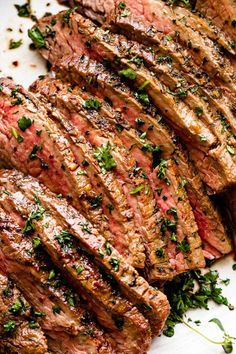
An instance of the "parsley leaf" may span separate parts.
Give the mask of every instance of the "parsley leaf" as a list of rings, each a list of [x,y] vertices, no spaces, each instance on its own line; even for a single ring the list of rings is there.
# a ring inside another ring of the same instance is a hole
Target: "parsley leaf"
[[[104,174],[108,171],[115,168],[117,165],[115,160],[110,152],[111,150],[111,146],[109,142],[106,143],[97,148],[94,154],[94,156],[97,160],[102,170],[103,175]]]
[[[31,126],[33,122],[32,121],[31,119],[25,116],[22,116],[18,121],[18,127],[23,131],[24,131]]]
[[[32,40],[36,48],[40,49],[41,48],[45,47],[46,45],[45,39],[42,33],[38,27],[34,27],[33,29],[29,30],[28,31],[28,35],[31,40]]]

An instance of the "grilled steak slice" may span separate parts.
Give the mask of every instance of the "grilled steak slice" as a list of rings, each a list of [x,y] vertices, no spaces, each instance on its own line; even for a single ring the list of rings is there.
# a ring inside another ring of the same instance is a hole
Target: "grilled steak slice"
[[[64,54],[73,54],[73,52],[79,55],[86,54],[90,54],[101,62],[105,59],[111,62],[115,60],[120,62],[119,69],[123,66],[133,70],[134,64],[124,58],[118,47],[113,46],[112,40],[110,38],[109,34],[95,26],[91,21],[85,19],[78,14],[72,14],[70,18],[70,22],[66,27],[63,21],[63,12],[52,18],[57,19],[57,23],[54,27],[55,36],[47,38],[47,48],[42,48],[41,54],[52,63],[56,63],[61,56],[61,49]],[[133,75],[133,79],[139,87],[146,81],[150,82],[145,88],[159,108],[165,113],[169,120],[173,124],[180,134],[187,136],[193,144],[199,145],[199,136],[203,135],[207,137],[207,141],[203,145],[210,147],[217,142],[211,132],[196,117],[195,113],[191,111],[182,101],[176,102],[173,97],[164,86],[160,84],[156,78],[151,77],[151,73],[144,68],[142,70],[138,70]],[[44,34],[46,28],[50,23],[50,18],[40,20],[39,27]],[[87,42],[90,42],[89,49],[85,47]],[[73,41],[68,38],[71,36],[75,37]],[[69,39],[62,42],[62,37]]]
[[[62,349],[62,353],[79,353],[84,352],[98,353],[96,352],[106,353],[113,352],[105,337],[103,332],[97,328],[93,321],[85,322],[88,317],[87,313],[81,306],[81,301],[71,288],[69,288],[60,273],[48,259],[42,250],[37,236],[33,239],[33,243],[28,237],[23,236],[18,225],[14,225],[12,220],[16,220],[20,221],[18,214],[14,213],[9,204],[7,208],[7,215],[12,215],[13,219],[6,216],[6,212],[1,208],[1,248],[0,252],[1,266],[5,268],[10,276],[21,290],[25,297],[35,309],[32,313],[32,320],[37,319],[47,335],[52,339],[52,343],[56,338]],[[3,205],[5,200],[0,200]],[[69,341],[71,346],[67,346]]]
[[[99,167],[93,156],[94,152],[86,149],[86,141],[77,141],[77,146],[64,137],[62,132],[58,127],[47,115],[43,108],[39,110],[39,101],[21,90],[15,93],[22,104],[14,105],[15,98],[10,97],[16,88],[12,82],[2,80],[3,90],[1,94],[2,120],[0,137],[2,144],[1,155],[19,169],[36,177],[53,191],[57,193],[69,196],[73,205],[86,215],[100,228],[107,238],[112,241],[125,256],[130,257],[130,261],[136,266],[143,267],[145,258],[143,244],[140,233],[133,225],[133,213],[128,206],[120,186],[112,174],[99,174]],[[101,180],[111,194],[104,196],[103,205],[106,211],[103,216],[100,204],[94,205],[99,195],[104,194],[101,185]],[[28,120],[31,125],[23,131],[18,126]],[[111,204],[115,207],[112,216],[106,206]],[[85,171],[90,172],[92,186]],[[110,230],[107,229],[107,219],[108,217]],[[87,156],[91,163],[88,167]]]
[[[0,271],[0,346],[0,352],[3,353],[36,354],[44,354],[48,353],[48,348],[46,339],[42,331],[37,322],[32,322],[31,314],[29,305],[23,296],[13,283]]]
[[[235,26],[236,10],[236,4],[234,0],[222,0],[224,1],[216,0],[207,0],[205,1],[201,0],[197,0],[196,9],[198,10],[211,20],[220,28],[227,34],[232,38],[233,45],[236,40]]]
[[[85,20],[78,15],[73,15],[71,18],[72,31],[70,33],[70,27],[61,25],[62,27],[53,38],[48,39],[48,46],[54,48],[52,53],[47,48],[42,50],[43,54],[50,60],[55,60],[59,53],[59,48],[68,53],[72,51],[79,53],[89,51],[85,44],[86,40],[91,41],[90,48],[93,56],[98,56],[100,61],[104,58],[117,63],[119,57],[119,63],[123,63],[129,69],[125,69],[119,73],[128,73],[132,72],[134,76],[132,81],[136,81],[136,85],[143,87],[143,83],[147,83],[145,89],[153,99],[156,104],[160,103],[164,113],[168,115],[168,119],[186,142],[189,143],[188,137],[197,144],[197,148],[203,151],[205,148],[205,153],[191,148],[191,156],[196,162],[200,168],[203,178],[210,184],[213,182],[209,180],[206,170],[210,164],[213,171],[212,176],[219,174],[216,170],[221,171],[216,187],[217,192],[226,185],[235,183],[234,162],[228,149],[234,150],[231,144],[227,150],[220,146],[212,147],[213,142],[216,143],[216,138],[213,134],[202,121],[193,117],[197,112],[192,112],[187,105],[183,106],[183,102],[179,102],[179,99],[175,101],[175,106],[174,110],[181,107],[181,112],[186,114],[185,118],[179,116],[178,122],[175,113],[170,111],[166,113],[166,103],[162,96],[161,103],[159,101],[161,96],[157,94],[158,90],[157,86],[158,82],[151,77],[149,72],[145,69],[137,70],[134,64],[128,59],[124,59],[122,51],[117,49],[118,47],[113,42],[114,37],[110,36],[103,31],[96,28],[89,22]],[[80,46],[77,45],[78,41],[65,41],[66,45],[62,48],[62,40],[58,41],[62,35],[69,36],[73,34],[74,30],[74,36],[80,37]],[[76,58],[70,65],[70,69],[77,71],[75,68]],[[58,20],[57,28],[59,28],[61,19],[58,14],[57,22]],[[64,67],[65,71],[69,70],[67,62],[67,69],[64,62],[60,69]],[[78,35],[77,25],[83,33]],[[45,26],[45,21],[42,19],[41,28]],[[174,98],[168,93],[166,93],[171,100]],[[168,111],[170,106],[170,101],[168,105]],[[70,47],[66,44],[70,42]],[[203,166],[199,166],[202,161]],[[199,145],[199,138],[201,142]]]
[[[118,122],[124,126],[131,126],[138,130],[141,134],[146,133],[148,138],[154,146],[159,146],[163,147],[163,158],[169,158],[172,156],[177,162],[179,171],[182,178],[182,182],[187,190],[191,206],[192,206],[201,236],[204,240],[208,239],[211,244],[213,243],[216,249],[211,255],[212,259],[220,253],[225,254],[229,253],[231,249],[230,241],[225,231],[219,214],[206,194],[198,174],[196,172],[188,159],[187,155],[180,151],[180,147],[176,148],[177,140],[169,134],[163,124],[158,123],[157,119],[154,119],[143,111],[141,106],[132,97],[132,95],[125,85],[118,80],[100,65],[98,65],[92,61],[88,61],[83,57],[83,63],[73,62],[73,66],[70,67],[70,72],[72,72],[74,65],[77,64],[76,74],[73,81],[79,83],[82,87],[86,87],[101,100],[102,99],[108,101],[116,111],[120,120]],[[212,183],[216,183],[215,175],[208,169],[207,171],[209,179]],[[86,80],[89,76],[90,85],[86,84]],[[145,124],[138,124],[141,120]],[[216,229],[216,223],[220,226]],[[149,110],[153,113],[153,108]],[[152,130],[147,128],[152,126]]]
[[[51,101],[53,105],[62,116],[67,119],[60,120],[65,127],[70,122],[73,127],[70,131],[74,130],[73,136],[75,140],[81,142],[84,146],[86,142],[82,142],[81,133],[95,148],[100,149],[101,143],[104,147],[112,144],[113,148],[111,152],[116,162],[116,168],[112,171],[116,179],[120,184],[129,204],[123,206],[125,216],[130,205],[136,220],[136,227],[142,230],[148,255],[147,264],[153,263],[154,265],[157,261],[156,257],[149,258],[149,253],[156,249],[160,235],[160,230],[156,222],[158,218],[154,197],[152,192],[148,187],[147,181],[141,170],[137,169],[136,161],[126,149],[124,149],[123,144],[117,136],[107,131],[96,124],[96,122],[102,122],[103,118],[96,110],[85,110],[86,103],[93,102],[93,99],[83,100],[79,95],[73,95],[68,91],[68,87],[58,80],[45,80],[39,80],[35,86],[45,97]],[[131,216],[129,216],[131,230],[129,232],[131,241],[129,242],[131,248],[129,254],[134,254],[136,260],[135,263],[139,268],[142,261],[142,253],[137,251],[142,247],[140,239],[136,241],[132,232]],[[110,204],[112,210],[107,207],[107,201],[104,206],[104,213],[108,213],[107,218],[111,217],[115,219],[114,206]],[[107,174],[100,172],[101,178],[107,180]],[[121,235],[121,241],[115,240],[113,244],[122,244],[122,239],[123,235]],[[124,254],[128,251],[123,247],[120,252]],[[114,186],[113,182],[113,190],[118,190]],[[118,202],[121,204],[121,197]],[[94,150],[91,155],[94,156]]]
[[[146,351],[150,343],[150,329],[148,323],[134,306],[114,291],[107,281],[103,279],[97,268],[82,251],[78,252],[79,246],[77,242],[73,242],[73,237],[68,231],[63,229],[55,220],[48,209],[42,209],[46,205],[39,206],[34,204],[34,194],[31,192],[33,202],[30,202],[21,192],[12,190],[12,196],[5,197],[5,203],[11,204],[15,211],[19,213],[17,216],[28,217],[26,224],[23,220],[24,230],[28,227],[30,218],[32,218],[32,213],[38,213],[42,211],[40,220],[36,221],[34,225],[35,231],[48,251],[53,260],[62,270],[67,276],[80,295],[84,298],[89,309],[95,313],[100,323],[110,332],[110,336],[116,341],[118,350],[124,352],[131,349],[135,353],[141,353]]]
[[[156,176],[159,172],[159,168],[152,167],[152,153],[148,151],[145,147],[149,146],[149,150],[153,145],[144,144],[144,140],[129,134],[125,128],[119,129],[119,127],[123,127],[122,123],[109,113],[105,107],[104,102],[100,109],[101,115],[96,114],[90,115],[90,120],[96,128],[96,136],[100,134],[99,131],[113,131],[116,135],[120,132],[119,136],[126,149],[131,152],[134,158],[138,162],[135,166],[135,174],[144,173],[155,195],[158,212],[156,212],[154,223],[149,222],[148,228],[149,234],[147,240],[150,242],[147,244],[149,256],[148,273],[149,280],[172,278],[175,274],[190,268],[200,267],[204,265],[203,257],[199,248],[199,239],[197,236],[197,229],[192,211],[186,197],[186,193],[182,193],[183,189],[179,188],[180,182],[176,177],[177,171],[170,160],[166,165],[166,179],[171,182],[167,184],[163,181],[159,180]],[[74,112],[81,104],[80,96],[87,100],[95,99],[86,92],[75,88],[74,90],[67,84],[63,85],[61,81],[46,78],[37,82],[33,85],[35,89],[49,99],[57,109],[62,109],[62,102],[66,106],[70,108],[70,112]],[[181,251],[177,251],[175,256],[173,251],[177,244],[170,243],[167,239],[173,238],[173,229],[176,229],[176,242],[182,242],[185,236],[184,235],[192,236],[188,238],[190,245],[191,254],[183,254],[181,258]],[[156,220],[160,220],[160,224],[168,222],[172,222],[172,232],[169,230],[161,231],[162,235],[160,235]],[[150,190],[144,187],[141,193],[142,198],[150,194]],[[146,198],[146,202],[142,208],[146,207],[146,215],[150,214],[150,207]],[[168,202],[162,199],[164,194],[168,195]],[[89,127],[89,133],[88,140],[92,133]],[[159,155],[156,159],[162,159],[160,152]],[[148,187],[147,180],[143,182]],[[170,253],[173,259],[168,258]],[[180,195],[182,200],[178,202]],[[150,219],[146,219],[146,225]],[[193,236],[194,242],[190,241]],[[125,162],[128,164],[127,157]],[[152,211],[151,215],[155,216]],[[163,193],[159,193],[161,189]],[[183,211],[180,212],[182,206]]]
[[[106,96],[112,99],[112,97],[116,96],[116,106],[119,98],[119,104],[122,108],[122,114],[126,114],[126,100],[132,105],[132,112],[134,108],[133,105],[137,106],[137,102],[128,88],[120,82],[119,78],[105,70],[103,66],[92,61],[85,60],[84,56],[81,58],[73,57],[65,58],[59,65],[58,70],[60,71],[59,76],[63,78],[67,77],[71,81],[79,84],[81,75],[84,79],[88,74],[106,92]],[[231,184],[234,177],[231,175],[235,169],[226,169],[224,157],[225,155],[225,150],[221,151],[222,150],[221,146],[212,150],[206,155],[199,150],[191,147],[191,157],[197,165],[202,178],[206,183],[208,185],[209,189],[215,192],[220,191]],[[143,101],[148,102],[148,111],[150,108],[150,103],[148,97],[145,92],[137,93],[138,98]],[[232,163],[229,152],[227,152],[228,156],[226,161],[231,167]],[[127,116],[134,121],[139,117],[133,114]],[[148,125],[154,125],[154,130],[157,124],[150,123]],[[138,107],[139,111],[142,111],[141,106]],[[153,134],[152,131],[149,135]],[[108,81],[108,77],[111,79]]]
[[[105,5],[99,1],[92,2],[88,0],[77,1],[79,11],[87,16],[103,24],[104,20],[110,24],[116,25],[120,29],[125,31],[130,22],[138,22],[150,28],[147,30],[153,37],[154,33],[161,42],[165,37],[170,38],[181,45],[186,51],[188,56],[193,59],[195,63],[209,73],[210,76],[214,78],[216,76],[223,80],[224,84],[230,87],[235,91],[235,75],[229,61],[219,53],[220,47],[204,33],[203,26],[200,31],[197,21],[187,9],[184,15],[168,6],[162,1],[148,0],[141,0],[138,5],[132,0],[125,1],[125,8],[121,9],[119,6],[119,1],[110,1]],[[189,24],[189,16],[195,25]],[[137,34],[128,34],[131,36],[137,36]],[[141,36],[146,35],[142,33]]]
[[[153,333],[159,333],[163,326],[169,311],[169,306],[165,295],[151,287],[143,278],[139,276],[135,269],[129,265],[119,253],[110,245],[104,239],[95,228],[77,212],[74,208],[69,206],[64,200],[59,200],[50,192],[45,188],[39,185],[35,180],[30,177],[24,177],[17,172],[7,173],[7,178],[4,178],[5,182],[8,181],[8,187],[16,185],[22,190],[27,197],[32,197],[31,191],[33,190],[35,194],[40,195],[41,205],[47,204],[47,208],[60,222],[62,227],[75,237],[85,249],[95,257],[96,263],[105,268],[106,272],[112,275],[116,280],[125,296],[140,308],[151,323],[152,327]]]

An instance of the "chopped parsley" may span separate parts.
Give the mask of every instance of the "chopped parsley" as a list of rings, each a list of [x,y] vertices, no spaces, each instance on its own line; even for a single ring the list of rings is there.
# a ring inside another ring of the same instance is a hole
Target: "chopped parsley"
[[[12,320],[8,320],[10,321],[5,322],[3,326],[4,330],[5,333],[9,333],[14,331],[16,327],[16,321]]]
[[[55,235],[55,238],[58,242],[64,252],[68,252],[68,250],[72,247],[73,241],[73,235],[69,233],[70,232],[66,230],[62,230],[60,233]]]
[[[226,147],[226,148],[230,155],[234,156],[235,154],[235,149],[231,146],[227,144]]]
[[[94,156],[97,160],[102,170],[102,173],[105,174],[107,170],[108,171],[114,169],[117,165],[115,160],[110,152],[111,150],[111,146],[109,142],[106,143],[97,148],[94,154]]]
[[[101,206],[102,202],[102,194],[99,195],[93,198],[90,202],[92,208],[97,208]]]
[[[222,304],[229,307],[228,301],[222,294],[222,290],[218,284],[220,280],[218,272],[216,270],[212,270],[203,275],[200,270],[196,270],[178,276],[172,281],[165,285],[165,293],[167,296],[171,306],[171,312],[167,320],[165,329],[163,334],[170,337],[174,335],[174,328],[177,323],[183,322],[186,324],[183,319],[185,314],[189,309],[202,308],[208,309],[208,303],[211,299],[218,304]]]
[[[38,27],[34,27],[33,29],[28,30],[28,35],[29,37],[33,42],[36,48],[40,49],[41,48],[45,47],[46,45],[45,39],[42,33]]]
[[[118,123],[116,125],[116,129],[118,132],[122,132],[124,130],[124,126]]]
[[[36,220],[36,221],[41,220],[45,211],[45,209],[41,206],[39,204],[35,210],[36,211],[32,211],[29,216],[22,231],[23,234],[27,234],[30,233],[35,230],[35,225],[34,227],[33,221]]]
[[[102,105],[100,101],[94,98],[89,98],[91,99],[87,99],[84,104],[85,108],[87,109],[94,110],[98,110],[100,109]]]
[[[176,248],[184,253],[186,253],[190,251],[190,246],[186,239],[185,239],[181,242],[177,242],[177,246]]]
[[[40,237],[36,236],[37,237],[34,237],[32,241],[33,245],[34,250],[35,249],[37,248],[41,245],[41,241]]]
[[[145,185],[143,184],[140,185],[132,189],[129,193],[129,194],[133,195],[138,193],[144,189],[145,187]]]
[[[113,257],[112,256],[110,260],[109,261],[109,262],[112,266],[114,271],[117,272],[119,269],[120,262],[117,258]]]
[[[172,64],[173,60],[173,58],[171,56],[167,55],[166,56],[162,55],[160,56],[156,59],[157,63],[162,64]]]
[[[54,314],[60,314],[61,310],[61,307],[58,305],[54,305],[52,308]]]
[[[157,254],[155,255],[159,258],[163,258],[165,256],[165,252],[163,248],[158,248],[155,253]]]
[[[139,92],[135,92],[134,95],[135,97],[142,105],[147,106],[151,103],[150,102],[148,94],[145,92],[140,91],[142,92],[137,91]]]
[[[124,2],[120,2],[118,5],[118,8],[124,10],[126,8],[126,4]]]
[[[137,75],[136,72],[132,69],[130,68],[126,68],[128,69],[124,69],[118,72],[120,76],[127,78],[125,79],[135,80]]]
[[[74,7],[70,9],[63,13],[62,18],[63,22],[67,24],[69,24],[70,16],[73,12],[77,10],[78,7]]]
[[[123,18],[130,16],[131,13],[130,10],[126,9],[121,13],[121,17],[125,17]]]
[[[31,119],[25,116],[22,116],[18,121],[18,127],[23,131],[24,131],[31,126],[33,122],[32,121]]]
[[[198,117],[202,116],[204,112],[203,107],[199,106],[197,106],[197,108],[196,106],[194,110],[195,112]]]
[[[105,246],[106,253],[109,257],[112,253],[112,249],[110,243],[107,241],[105,241],[104,248]]]
[[[17,12],[19,17],[30,17],[31,12],[29,0],[28,2],[22,5],[16,4],[14,5],[17,10]]]
[[[162,158],[159,164],[157,175],[158,179],[162,180],[166,175],[167,167],[167,161],[163,159]]]
[[[24,141],[24,138],[20,135],[18,134],[17,130],[13,127],[11,127],[11,131],[14,138],[20,143]]]
[[[20,47],[23,43],[22,39],[18,40],[20,41],[15,41],[12,39],[11,38],[9,45],[9,49],[15,49]]]
[[[20,298],[16,299],[16,300],[10,308],[9,310],[11,313],[15,315],[19,313],[24,307],[24,305],[21,299]]]
[[[84,271],[84,267],[80,266],[77,267],[76,265],[74,268],[75,269],[77,274],[79,275],[80,274]]]
[[[42,148],[42,145],[34,145],[31,152],[30,153],[28,157],[31,161],[32,160],[36,158],[37,156],[37,152],[42,150],[43,146]]]

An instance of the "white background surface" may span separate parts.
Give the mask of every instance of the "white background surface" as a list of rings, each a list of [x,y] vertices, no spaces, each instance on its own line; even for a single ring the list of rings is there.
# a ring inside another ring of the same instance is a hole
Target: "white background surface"
[[[27,29],[31,27],[33,23],[31,20],[18,17],[14,4],[23,4],[25,1],[17,0],[0,0],[0,76],[12,76],[16,83],[21,84],[26,88],[41,74],[46,73],[46,67],[44,62],[35,51],[29,51],[29,45],[30,41],[27,36]],[[213,339],[220,340],[222,335],[220,331],[216,325],[207,321],[215,317],[220,318],[227,332],[236,338],[236,272],[232,270],[233,259],[230,255],[213,267],[219,269],[221,279],[230,278],[231,282],[227,287],[222,285],[224,295],[228,297],[231,304],[235,306],[235,311],[230,311],[227,307],[210,304],[210,310],[194,310],[187,315],[194,320],[201,320],[201,326],[196,328],[201,331]],[[176,333],[174,337],[170,338],[164,337],[156,338],[150,350],[150,354],[156,353],[161,354],[221,354],[225,353],[221,347],[209,343],[183,325],[176,326]],[[63,8],[57,4],[55,0],[32,0],[32,7],[34,14],[38,17],[42,16],[46,11],[54,13]],[[11,50],[8,49],[10,39],[16,40],[23,39],[23,44],[20,48]],[[16,67],[11,63],[18,60],[18,66]],[[12,32],[7,31],[7,28],[13,28]],[[20,33],[20,28],[24,33]]]

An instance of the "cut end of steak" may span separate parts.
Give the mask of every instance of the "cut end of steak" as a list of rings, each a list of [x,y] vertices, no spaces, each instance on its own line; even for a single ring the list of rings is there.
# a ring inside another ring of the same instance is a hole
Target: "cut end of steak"
[[[45,188],[41,186],[33,179],[29,177],[24,177],[16,171],[3,173],[1,179],[2,188],[8,189],[11,194],[11,189],[15,190],[16,186],[28,197],[33,198],[32,191],[40,196],[41,201],[47,208],[62,224],[67,229],[71,236],[75,237],[79,242],[89,253],[95,257],[96,263],[103,267],[105,271],[114,277],[125,297],[140,309],[151,324],[153,334],[160,333],[163,327],[169,312],[169,305],[165,295],[150,286],[143,278],[139,276],[136,270],[130,266],[122,256],[110,245],[105,240],[75,209],[71,207],[63,200],[59,200]],[[12,203],[17,203],[17,199],[14,198],[14,194],[9,196],[5,195],[5,200],[9,199],[9,203],[3,203],[5,208]],[[47,247],[55,262],[57,256],[54,251],[52,255],[52,248],[55,241],[47,243]],[[22,201],[13,207],[23,211],[23,205],[20,203],[25,203],[24,199],[20,198],[20,194],[14,193]],[[38,229],[39,235],[44,231]],[[92,291],[98,291],[95,286]],[[57,245],[57,252],[61,249]],[[49,222],[52,216],[48,215]],[[70,261],[67,267],[70,267]],[[47,212],[44,216],[47,217]],[[95,282],[93,287],[97,284]]]
[[[48,354],[48,348],[47,341],[38,323],[32,316],[30,306],[12,281],[0,271],[0,352],[3,353],[37,354]],[[0,218],[5,218],[1,211]],[[4,267],[2,263],[0,267]]]

